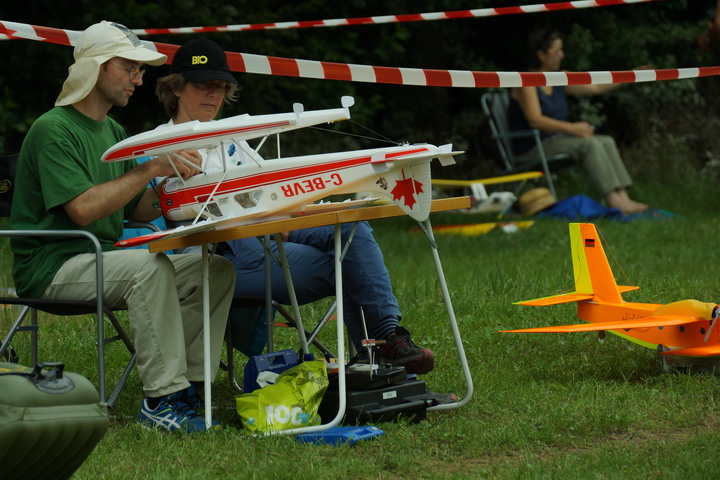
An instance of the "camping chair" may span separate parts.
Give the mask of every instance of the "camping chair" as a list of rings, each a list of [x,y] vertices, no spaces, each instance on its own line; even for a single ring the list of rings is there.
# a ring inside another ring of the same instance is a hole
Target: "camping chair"
[[[319,333],[333,317],[336,310],[337,303],[333,302],[311,332],[304,327],[300,328],[300,323],[280,303],[268,296],[235,296],[232,303],[230,317],[227,324],[225,337],[227,356],[227,363],[221,364],[221,368],[227,372],[231,383],[238,391],[243,391],[236,379],[233,353],[235,348],[248,356],[258,355],[262,353],[263,347],[253,343],[254,337],[264,333],[266,337],[267,353],[274,352],[273,326],[283,326],[296,329],[301,340],[307,345],[312,345],[318,349],[328,361],[338,356],[318,340]],[[269,250],[270,236],[257,237],[265,247],[265,289],[267,293],[272,290],[271,269],[270,265],[271,261],[282,262]],[[238,314],[232,310],[239,308],[245,309],[247,313],[246,318],[238,319],[234,317]],[[347,242],[344,247],[340,257],[344,257],[350,242],[356,232],[354,227]],[[275,313],[279,313],[285,319],[281,324],[273,321]],[[349,341],[351,355],[355,354],[351,341]],[[260,325],[263,319],[257,315],[264,316],[264,325]],[[258,331],[257,326],[263,327]]]
[[[18,358],[10,344],[17,332],[26,331],[31,332],[31,361],[33,365],[38,363],[38,311],[61,316],[69,316],[95,314],[96,318],[98,378],[100,401],[105,402],[106,396],[105,345],[121,340],[124,345],[129,357],[119,380],[107,403],[108,408],[114,405],[136,362],[135,347],[114,313],[120,309],[108,308],[103,302],[103,263],[101,246],[98,240],[92,233],[82,230],[9,230],[0,230],[0,237],[85,237],[93,243],[96,262],[97,295],[94,301],[55,300],[34,298],[20,298],[8,295],[10,289],[4,289],[0,304],[22,306],[21,311],[0,345],[0,359],[4,356],[17,362]],[[0,157],[0,217],[9,217],[12,203],[13,185],[18,154]],[[105,337],[105,316],[116,332],[113,336]],[[155,229],[152,224],[132,224],[135,228],[142,226],[146,228]],[[29,324],[22,325],[29,316]]]
[[[234,296],[232,303],[232,309],[242,309],[246,314],[242,321],[233,321],[233,310],[227,324],[225,340],[226,341],[227,361],[221,364],[221,369],[227,372],[229,380],[235,389],[242,392],[242,388],[237,380],[233,351],[237,350],[249,357],[262,354],[265,346],[258,348],[258,333],[265,333],[266,352],[274,352],[273,327],[281,327],[298,328],[295,319],[287,309],[275,300],[265,296]],[[336,357],[331,351],[317,339],[317,335],[330,318],[334,312],[334,304],[321,320],[312,332],[304,331],[309,343],[316,347],[327,359]],[[276,313],[282,317],[280,321],[274,321]],[[256,328],[259,322],[265,323],[261,329]]]
[[[498,92],[486,93],[481,96],[481,103],[488,120],[494,140],[495,140],[506,171],[510,174],[535,170],[541,168],[553,197],[557,198],[549,166],[559,167],[571,164],[573,160],[569,154],[564,153],[546,157],[542,145],[540,131],[536,129],[519,131],[510,131],[507,115],[510,99],[507,91],[503,90]],[[537,147],[538,158],[523,157],[520,159],[513,153],[512,140],[516,138],[533,138]]]

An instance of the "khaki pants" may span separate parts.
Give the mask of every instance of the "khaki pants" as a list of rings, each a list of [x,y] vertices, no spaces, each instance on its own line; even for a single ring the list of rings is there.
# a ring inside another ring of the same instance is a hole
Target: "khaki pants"
[[[131,332],[137,353],[137,366],[146,396],[153,397],[168,395],[188,387],[190,381],[202,381],[204,377],[203,346],[202,261],[200,255],[169,255],[139,249],[103,253],[104,301],[107,306],[127,309]],[[225,328],[235,283],[235,273],[233,265],[222,257],[212,256],[209,266],[209,296],[212,381],[217,373]],[[96,296],[95,254],[80,254],[65,262],[43,295],[44,298],[93,300]]]
[[[565,152],[581,162],[586,170],[589,178],[598,192],[602,197],[615,190],[631,186],[632,180],[619,153],[614,139],[606,135],[595,135],[588,137],[580,137],[561,135],[554,135],[542,141],[544,153],[548,157]],[[522,155],[537,158],[537,146],[529,152]]]

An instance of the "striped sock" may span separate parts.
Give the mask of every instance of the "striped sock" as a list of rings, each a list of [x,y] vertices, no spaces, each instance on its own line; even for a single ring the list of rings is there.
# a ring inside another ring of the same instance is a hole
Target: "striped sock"
[[[374,328],[372,332],[376,340],[383,340],[390,335],[394,334],[399,322],[398,317],[390,316],[392,317],[387,317],[379,322]]]

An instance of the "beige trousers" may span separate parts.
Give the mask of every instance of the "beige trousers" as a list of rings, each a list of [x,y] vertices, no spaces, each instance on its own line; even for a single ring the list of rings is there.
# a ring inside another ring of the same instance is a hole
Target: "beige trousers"
[[[562,135],[554,135],[542,141],[544,153],[548,157],[561,153],[568,153],[575,159],[581,161],[587,172],[588,177],[600,195],[604,196],[615,190],[632,186],[631,178],[619,153],[614,139],[610,136],[597,134],[590,137],[578,137]],[[523,156],[537,157],[537,146]]]
[[[137,351],[137,366],[146,396],[153,397],[168,395],[188,387],[190,381],[204,380],[202,300],[202,260],[200,255],[167,255],[163,253],[151,253],[141,248],[103,253],[104,301],[107,306],[127,309],[132,337]],[[212,255],[209,265],[209,297],[212,381],[217,374],[222,344],[236,277],[233,265],[222,257]],[[80,254],[65,262],[43,295],[44,298],[93,300],[96,296],[94,254]]]

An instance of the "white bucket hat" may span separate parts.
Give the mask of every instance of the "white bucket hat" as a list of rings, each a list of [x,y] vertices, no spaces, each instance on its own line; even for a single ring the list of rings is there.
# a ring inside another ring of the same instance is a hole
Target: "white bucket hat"
[[[145,63],[155,66],[164,64],[167,59],[166,55],[158,53],[153,46],[145,46],[134,33],[121,24],[106,21],[102,21],[87,28],[79,37],[74,49],[75,63],[69,67],[69,73],[61,92],[56,101],[55,106],[61,106],[73,104],[85,98],[96,84],[101,64],[114,57],[121,57],[132,61]]]

